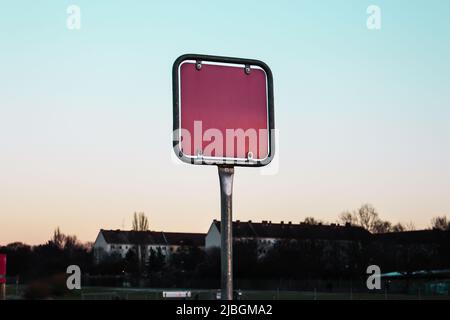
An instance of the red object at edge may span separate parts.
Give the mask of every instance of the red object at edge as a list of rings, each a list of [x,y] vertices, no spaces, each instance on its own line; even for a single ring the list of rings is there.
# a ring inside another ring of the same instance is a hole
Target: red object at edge
[[[0,283],[5,283],[6,281],[6,254],[0,254]]]

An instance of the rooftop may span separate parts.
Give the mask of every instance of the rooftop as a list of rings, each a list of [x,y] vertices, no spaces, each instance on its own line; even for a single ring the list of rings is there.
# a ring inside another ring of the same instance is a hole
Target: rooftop
[[[113,230],[107,230],[101,229],[100,231],[105,239],[106,242],[110,244],[127,244],[134,245],[132,244],[151,245],[181,245],[204,246],[205,233],[188,233],[174,232],[152,231],[135,231]]]
[[[233,222],[233,231],[234,237],[247,238],[263,238],[286,239],[313,239],[336,240],[357,240],[370,239],[371,233],[361,227],[348,224],[343,226],[336,224],[325,225],[323,224],[315,224],[315,225],[303,223],[295,224],[291,222],[286,223],[282,221],[279,223],[272,223],[271,221],[253,222],[251,220],[245,222],[237,220]],[[220,232],[220,221],[214,220],[213,222]]]
[[[394,232],[378,234],[374,234],[373,237],[377,240],[384,242],[407,243],[422,243],[420,244],[429,243],[434,243],[442,241],[446,241],[450,240],[450,232],[434,229],[429,230],[420,230],[412,231]]]

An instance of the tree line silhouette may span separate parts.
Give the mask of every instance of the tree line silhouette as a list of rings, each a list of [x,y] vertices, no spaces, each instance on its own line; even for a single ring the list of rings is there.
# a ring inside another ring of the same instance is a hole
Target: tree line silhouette
[[[356,279],[365,276],[367,266],[377,264],[384,272],[401,271],[406,273],[421,270],[450,269],[450,224],[445,216],[433,218],[429,231],[433,236],[434,241],[423,243],[417,242],[407,243],[393,239],[383,240],[372,239],[359,241],[340,241],[313,239],[297,240],[293,239],[278,241],[262,256],[258,253],[258,243],[254,240],[234,242],[234,275],[237,280],[252,286],[258,286],[259,282],[271,283],[291,281],[305,285],[308,281],[321,280],[341,280]],[[8,254],[8,277],[18,277],[20,283],[25,283],[59,274],[64,274],[68,265],[80,265],[86,285],[107,285],[120,286],[126,283],[133,286],[176,287],[201,287],[218,288],[220,284],[220,249],[214,249],[205,251],[197,247],[183,246],[166,258],[160,250],[152,250],[147,261],[143,262],[139,255],[139,250],[130,250],[124,259],[118,254],[111,254],[97,264],[94,261],[91,243],[81,243],[74,235],[65,235],[57,228],[49,241],[44,244],[32,246],[17,242],[0,247],[0,252]],[[381,220],[375,209],[369,205],[364,205],[353,212],[345,212],[340,215],[340,222],[362,226],[374,234],[389,232],[400,232],[414,229],[412,224],[407,225],[395,224]],[[133,228],[139,230],[148,228],[148,220],[143,214],[135,215]],[[312,218],[306,218],[304,223],[313,224],[324,223]]]

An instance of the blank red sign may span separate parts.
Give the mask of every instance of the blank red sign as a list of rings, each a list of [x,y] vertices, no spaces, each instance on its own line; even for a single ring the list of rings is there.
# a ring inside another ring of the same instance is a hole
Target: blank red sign
[[[265,71],[261,68],[252,66],[246,73],[245,66],[209,63],[202,63],[200,68],[195,61],[186,61],[179,67],[179,93],[181,140],[181,150],[185,156],[195,158],[200,156],[206,158],[243,159],[263,160],[269,156],[269,138],[267,76]]]
[[[4,254],[0,254],[0,283],[5,283],[6,279],[6,255]]]

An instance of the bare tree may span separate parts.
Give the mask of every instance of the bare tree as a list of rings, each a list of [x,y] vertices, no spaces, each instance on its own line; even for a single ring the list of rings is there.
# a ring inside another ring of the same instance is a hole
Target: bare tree
[[[370,230],[371,232],[376,233],[387,233],[392,231],[393,230],[392,225],[389,221],[384,221],[380,219],[378,219],[373,222],[372,230]]]
[[[61,232],[60,228],[58,226],[54,231],[51,240],[48,242],[54,245],[58,248],[62,250],[66,250],[69,252],[73,251],[75,249],[82,248],[83,244],[79,241],[75,235],[67,235]]]
[[[411,220],[410,222],[404,225],[405,229],[405,231],[412,231],[416,230],[416,228],[413,222]]]
[[[347,211],[342,212],[339,217],[339,221],[343,223],[348,223],[360,226],[373,233],[402,232],[409,231],[413,231],[416,229],[412,221],[406,224],[398,223],[394,225],[389,222],[380,219],[376,210],[371,204],[364,204],[357,210],[353,212]],[[450,230],[450,222],[446,216],[438,216],[431,219],[431,228],[439,230]]]
[[[72,249],[81,246],[81,245],[76,236],[74,235],[65,235],[64,246],[65,249]]]
[[[61,249],[64,247],[65,237],[65,236],[60,230],[59,226],[54,230],[52,238],[50,241],[51,242],[57,247]]]
[[[391,232],[393,228],[391,223],[380,219],[376,210],[372,205],[368,204],[363,204],[359,209],[353,212],[347,211],[342,212],[339,218],[339,221],[345,224],[348,223],[360,226],[371,232],[376,233],[382,233]]]
[[[407,231],[407,227],[405,226],[401,223],[398,223],[393,226],[392,225],[392,230],[390,231],[395,232],[402,232]]]
[[[350,212],[351,211],[346,211],[342,212],[339,218],[339,221],[344,224],[358,225],[358,220],[355,214]]]
[[[141,213],[134,212],[133,217],[132,226],[132,230],[135,231],[148,231],[149,229],[149,224],[148,219],[144,212],[139,212]],[[139,274],[142,274],[143,269],[144,271],[144,266],[146,258],[146,251],[144,246],[139,243],[135,242],[135,246],[137,250],[137,251]],[[137,241],[140,238],[136,238],[136,242]]]
[[[307,217],[304,219],[304,223],[308,225],[317,225],[321,223],[321,221],[319,220],[317,220],[313,217]]]
[[[372,232],[379,219],[378,214],[376,210],[372,205],[368,204],[365,204],[361,206],[356,213],[359,223],[359,225]]]
[[[446,216],[438,216],[432,218],[431,223],[433,229],[444,230],[450,230],[450,223],[448,220]]]
[[[132,226],[132,230],[135,231],[148,231],[149,229],[149,222],[147,217],[144,212],[140,212],[140,213],[135,212],[133,216]]]

